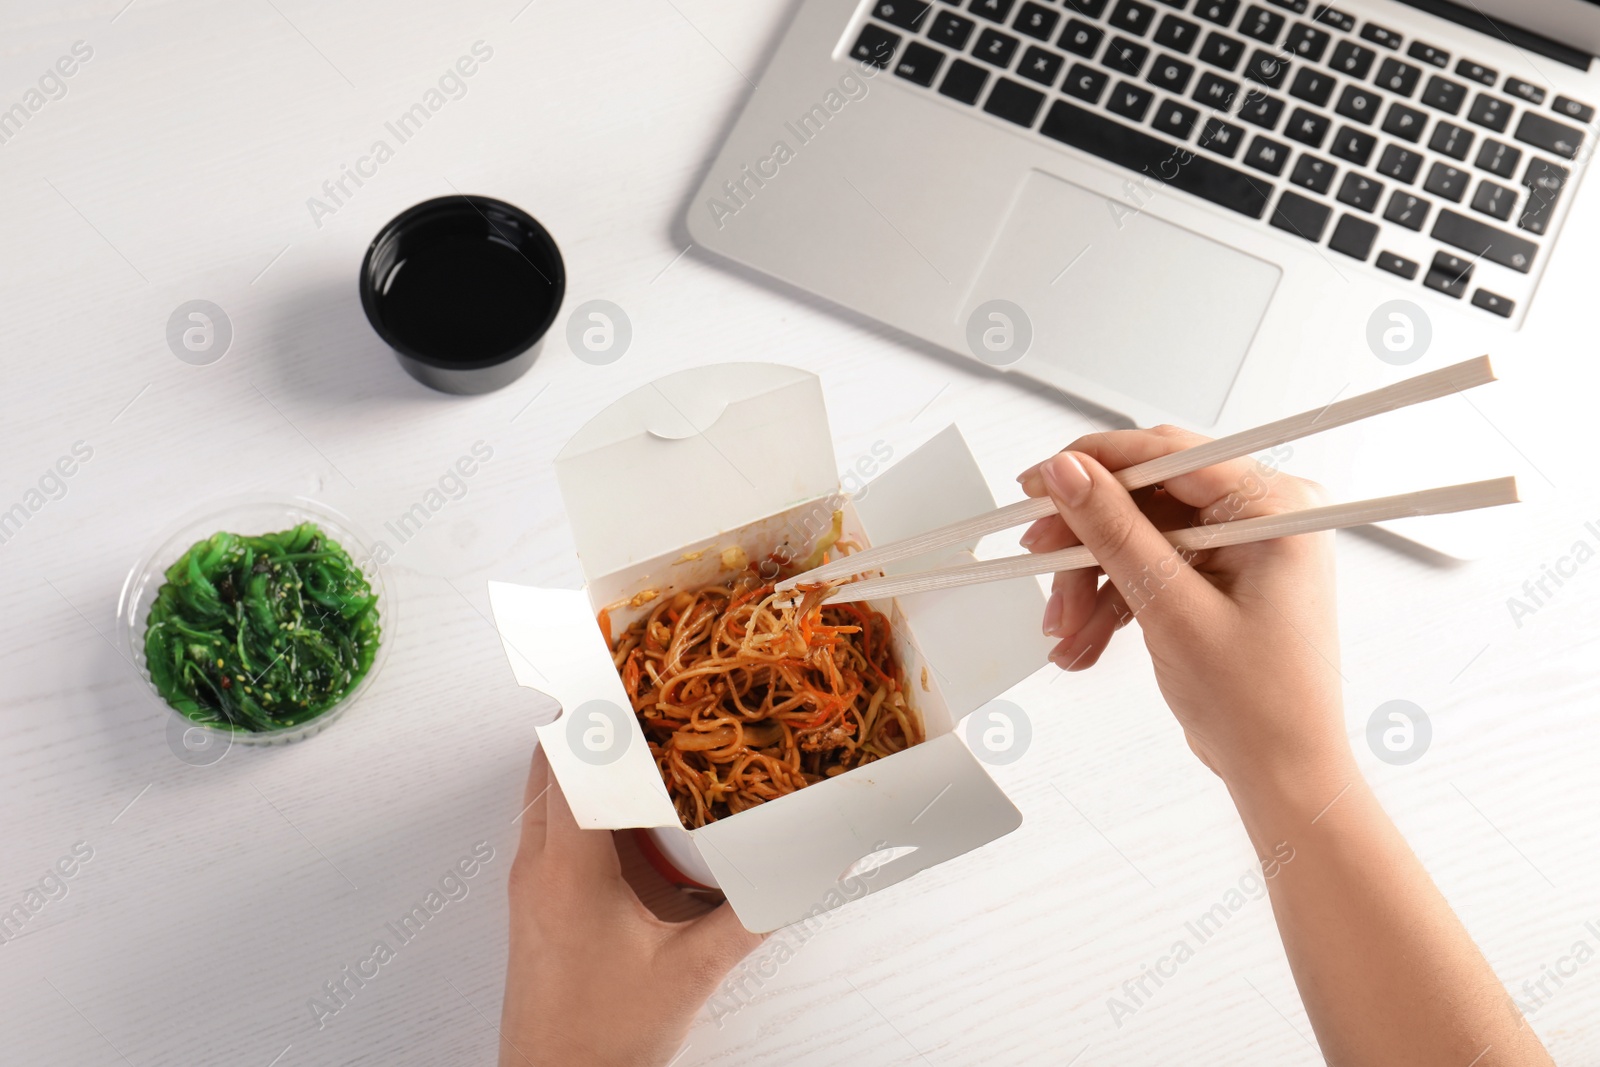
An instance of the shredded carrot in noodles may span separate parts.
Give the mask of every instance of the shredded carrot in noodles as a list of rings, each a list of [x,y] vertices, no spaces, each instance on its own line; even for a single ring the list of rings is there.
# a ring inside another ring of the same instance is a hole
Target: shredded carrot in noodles
[[[793,593],[778,594],[750,568],[730,582],[665,598],[618,636],[612,648],[615,663],[683,825],[692,830],[922,742],[921,725],[906,699],[906,688],[892,650],[888,619],[863,604],[819,605],[824,586],[806,588],[797,603]]]

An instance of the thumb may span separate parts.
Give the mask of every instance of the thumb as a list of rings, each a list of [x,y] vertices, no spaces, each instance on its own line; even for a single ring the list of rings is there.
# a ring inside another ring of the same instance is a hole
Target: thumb
[[[680,926],[675,933],[671,951],[682,968],[678,973],[708,978],[713,985],[765,940],[766,935],[749,932],[743,926],[728,903],[724,902],[711,912]]]
[[[1040,471],[1048,491],[1066,525],[1092,553],[1111,582],[1143,625],[1191,614],[1212,589],[1144,515],[1125,488],[1095,459],[1079,452],[1062,452],[1044,463]]]

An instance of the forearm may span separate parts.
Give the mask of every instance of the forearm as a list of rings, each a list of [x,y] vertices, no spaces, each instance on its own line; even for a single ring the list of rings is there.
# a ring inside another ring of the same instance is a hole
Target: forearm
[[[1373,1064],[1446,1065],[1450,1067],[1543,1064],[1552,1062],[1458,919],[1378,802],[1351,758],[1230,788],[1258,855],[1272,857],[1283,841],[1294,851],[1292,861],[1267,865],[1270,897],[1290,965],[1326,1060],[1339,1067]]]

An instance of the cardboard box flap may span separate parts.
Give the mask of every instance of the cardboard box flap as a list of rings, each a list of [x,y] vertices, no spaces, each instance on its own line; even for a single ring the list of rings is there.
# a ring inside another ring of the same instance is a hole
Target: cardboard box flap
[[[798,922],[897,883],[925,869],[961,855],[1016,829],[1022,817],[955,734],[946,734],[845,775],[828,779],[732,819],[712,823],[694,833],[699,849],[744,926],[763,933]],[[848,874],[859,860],[888,849],[910,851],[864,873]]]
[[[735,363],[690,368],[661,378],[622,397],[585,424],[555,458],[554,467],[585,576],[588,581],[836,490],[839,481],[819,380],[807,371],[769,364]]]
[[[951,424],[876,476],[852,499],[859,518],[873,545],[883,545],[993,510],[996,505],[990,489],[956,425]],[[890,574],[928,569],[940,561],[932,556],[972,551],[977,540],[962,545],[952,546],[938,553],[896,561],[884,568]]]
[[[583,591],[539,589],[507,583],[489,582],[489,594],[496,625],[519,685],[543,692],[561,704],[561,717],[536,729],[551,768],[580,826],[612,829],[677,825],[677,816]]]
[[[1055,642],[1040,631],[1044,601],[1036,578],[1024,578],[907,596],[899,602],[920,651],[934,671],[954,719],[960,719],[1043,667]],[[958,429],[951,425],[873,480],[854,501],[857,515],[872,544],[881,545],[992,510],[996,506],[991,491]],[[974,558],[969,544],[893,563],[884,569],[891,574],[917,571]],[[938,664],[962,664],[958,677],[948,677],[938,670]]]

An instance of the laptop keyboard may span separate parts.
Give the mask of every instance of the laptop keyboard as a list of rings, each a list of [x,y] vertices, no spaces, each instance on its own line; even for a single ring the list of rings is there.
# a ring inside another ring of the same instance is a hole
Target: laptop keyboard
[[[1517,297],[1483,288],[1472,278],[1484,261],[1527,276],[1554,235],[1553,218],[1580,160],[1594,109],[1450,51],[1309,0],[1158,0],[874,0],[849,54],[917,86],[1264,223],[1282,232],[1502,318],[1512,317]]]

